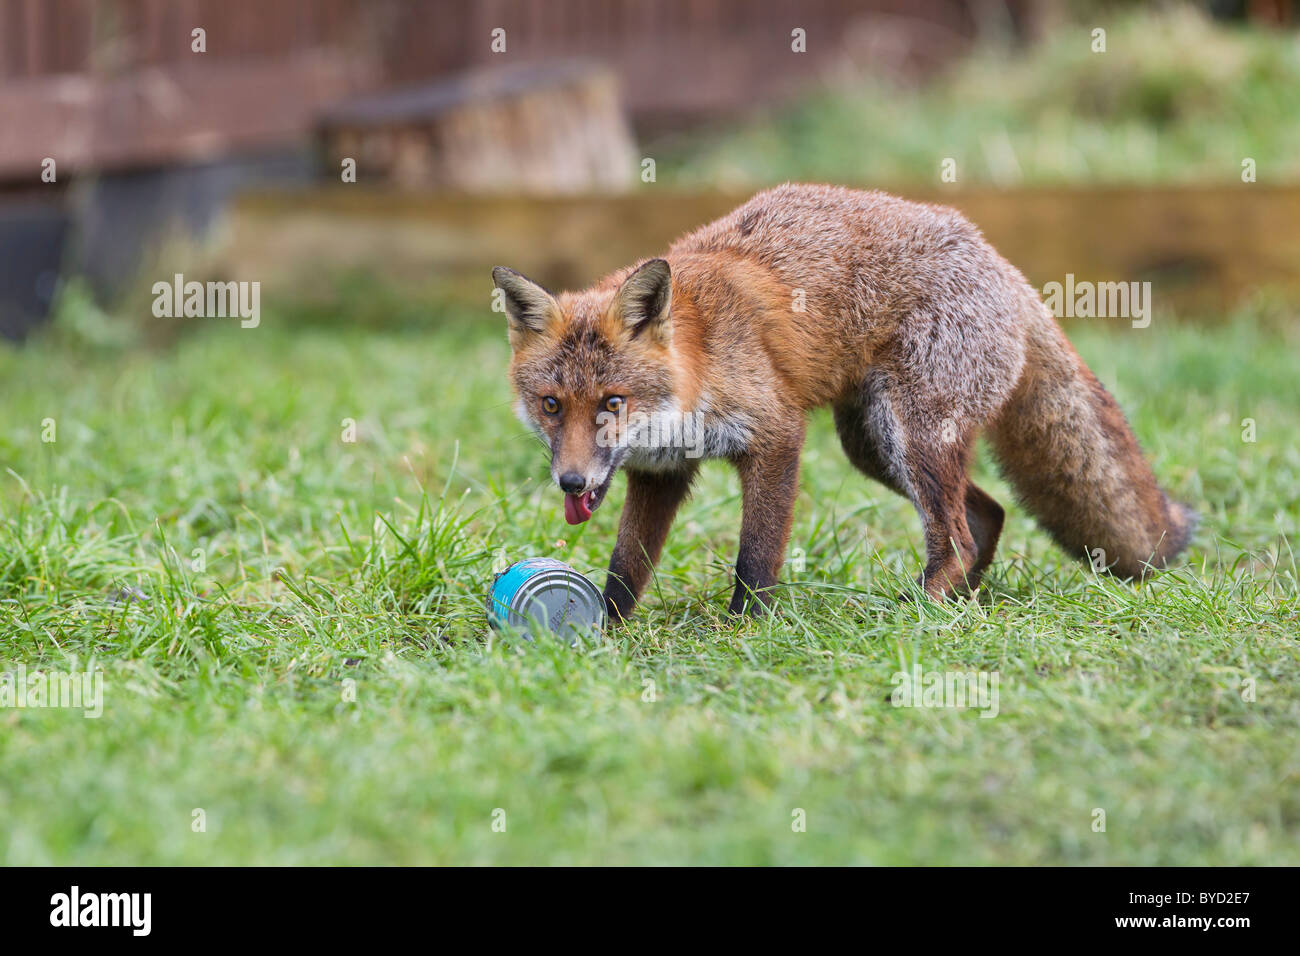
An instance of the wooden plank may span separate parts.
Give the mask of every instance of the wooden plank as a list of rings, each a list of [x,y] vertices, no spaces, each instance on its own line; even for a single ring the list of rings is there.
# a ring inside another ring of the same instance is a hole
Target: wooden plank
[[[57,158],[61,170],[114,169],[209,159],[237,150],[306,142],[313,128],[317,111],[338,98],[373,86],[373,78],[363,67],[340,56],[318,51],[273,60],[221,61],[170,70],[142,69],[123,76],[98,80],[89,73],[50,76],[0,84],[0,115],[24,136],[0,137],[0,178],[19,181],[33,173],[45,155]]]
[[[489,267],[505,263],[557,288],[577,288],[627,263],[662,252],[674,238],[732,209],[750,195],[725,193],[681,194],[650,188],[625,195],[561,198],[459,197],[398,193],[351,185],[292,193],[247,196],[232,210],[230,259],[241,270],[292,275],[301,267],[318,287],[322,269],[371,268],[380,274],[461,277],[485,286]],[[1072,274],[1077,281],[1151,281],[1154,307],[1212,313],[1267,287],[1300,299],[1300,188],[1242,184],[1211,187],[914,191],[908,197],[957,207],[976,223],[995,247],[1039,288]]]

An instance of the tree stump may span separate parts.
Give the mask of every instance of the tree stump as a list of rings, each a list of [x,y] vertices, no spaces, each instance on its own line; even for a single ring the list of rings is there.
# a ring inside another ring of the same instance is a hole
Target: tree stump
[[[632,133],[621,105],[616,74],[599,66],[566,61],[469,72],[432,84],[361,98],[331,108],[318,125],[323,152],[332,175],[340,175],[347,159],[355,160],[357,181],[395,185],[402,188],[477,193],[564,194],[623,191],[633,184],[638,169]]]

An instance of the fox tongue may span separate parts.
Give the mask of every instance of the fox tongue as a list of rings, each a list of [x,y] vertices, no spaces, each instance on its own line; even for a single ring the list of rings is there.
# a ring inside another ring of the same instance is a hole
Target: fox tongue
[[[590,504],[595,492],[587,492],[581,495],[571,494],[565,494],[565,513],[566,521],[572,525],[583,523],[591,517],[592,512]]]

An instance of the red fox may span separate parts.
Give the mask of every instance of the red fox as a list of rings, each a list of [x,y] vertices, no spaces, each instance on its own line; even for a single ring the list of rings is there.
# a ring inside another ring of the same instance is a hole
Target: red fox
[[[512,269],[492,270],[508,319],[517,414],[550,447],[552,477],[563,492],[568,522],[585,522],[604,499],[616,470],[626,470],[627,493],[604,593],[612,621],[629,617],[660,556],[671,521],[689,490],[701,458],[725,458],[737,468],[742,488],[741,532],[730,611],[758,613],[770,605],[791,530],[806,414],[829,405],[843,449],[853,466],[912,501],[923,522],[926,560],[919,584],[933,600],[971,592],[989,565],[1003,525],[1004,508],[967,478],[974,439],[984,432],[1016,496],[1066,551],[1127,578],[1166,566],[1189,542],[1196,516],[1162,493],[1119,407],[1076,353],[1035,290],[957,210],[849,188],[788,184],[761,192],[728,215],[676,241],[666,254],[614,273],[583,292],[554,295]]]

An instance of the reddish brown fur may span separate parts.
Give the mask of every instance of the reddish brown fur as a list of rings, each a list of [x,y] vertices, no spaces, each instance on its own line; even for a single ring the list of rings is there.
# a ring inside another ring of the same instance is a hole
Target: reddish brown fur
[[[1100,548],[1112,570],[1131,577],[1164,565],[1184,547],[1193,527],[1191,513],[1161,493],[1119,408],[1078,358],[1033,289],[953,210],[837,187],[788,185],[761,193],[734,212],[676,242],[665,257],[622,270],[583,292],[553,296],[507,269],[494,273],[507,298],[514,352],[511,371],[522,414],[553,447],[553,473],[581,473],[602,498],[614,469],[629,471],[628,493],[606,592],[611,612],[625,617],[648,581],[676,509],[687,494],[697,463],[663,447],[639,455],[596,447],[593,415],[610,394],[623,396],[633,410],[698,412],[706,421],[706,456],[730,459],[741,477],[743,518],[732,611],[769,604],[790,533],[806,411],[830,404],[845,452],[856,467],[910,498],[923,518],[927,559],[921,583],[936,598],[972,589],[993,557],[1004,516],[1001,506],[967,479],[973,441],[985,429],[1018,496],[1065,548],[1080,556]],[[556,396],[565,412],[551,418],[536,408],[543,396]]]
[[[1163,568],[1187,545],[1196,520],[1188,507],[1170,501],[1159,487],[1118,405],[1070,345],[1044,307],[1030,316],[1028,339],[1031,361],[1015,392],[989,430],[994,449],[1020,500],[1068,552],[1124,577],[1141,577],[1148,567]]]

